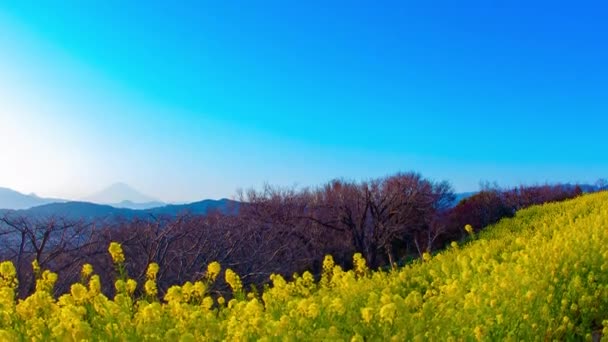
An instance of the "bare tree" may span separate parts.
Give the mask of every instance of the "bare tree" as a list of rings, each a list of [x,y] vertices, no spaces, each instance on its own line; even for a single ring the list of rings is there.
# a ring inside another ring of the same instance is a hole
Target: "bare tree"
[[[33,292],[34,284],[31,264],[34,260],[43,268],[50,268],[57,272],[66,272],[77,265],[88,256],[84,251],[94,242],[95,227],[93,224],[56,217],[40,218],[26,217],[9,212],[0,219],[0,243],[3,248],[3,258],[11,260],[15,263],[20,284],[20,294],[24,295]]]

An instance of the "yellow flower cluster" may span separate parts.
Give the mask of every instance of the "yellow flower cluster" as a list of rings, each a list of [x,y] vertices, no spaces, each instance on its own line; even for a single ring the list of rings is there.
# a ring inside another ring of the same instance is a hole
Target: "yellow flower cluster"
[[[156,283],[156,277],[160,268],[157,263],[151,263],[148,267],[146,274],[147,279],[144,285],[144,290],[146,294],[149,298],[151,300],[158,295],[158,291]]]
[[[466,224],[464,228],[467,233],[469,234],[473,234],[474,232],[474,231],[473,227],[469,224]]]
[[[210,281],[215,281],[218,275],[220,274],[221,270],[221,266],[218,262],[214,261],[209,264],[207,268],[207,276]]]
[[[225,279],[231,288],[235,293],[240,292],[242,289],[242,284],[240,278],[235,272],[228,268],[225,272]]]
[[[114,263],[119,264],[124,263],[125,259],[124,253],[123,252],[122,247],[119,243],[113,242],[111,242],[109,246],[108,250],[112,259]]]
[[[593,340],[608,333],[608,193],[597,193],[566,202],[533,207],[517,213],[516,217],[476,233],[474,239],[457,244],[442,252],[389,271],[369,271],[361,254],[353,256],[353,270],[345,271],[328,256],[323,263],[323,273],[319,282],[308,271],[288,282],[281,275],[272,275],[270,285],[261,293],[245,293],[239,276],[230,269],[225,271],[225,279],[235,293],[227,303],[223,297],[213,298],[207,289],[222,271],[218,263],[209,264],[205,277],[199,281],[171,287],[161,302],[154,298],[158,265],[150,264],[144,289],[147,297],[138,299],[133,297],[137,283],[125,277],[116,280],[117,295],[111,299],[101,294],[99,277],[87,266],[83,267],[84,282],[72,285],[70,292],[56,299],[51,294],[56,275],[48,271],[40,271],[35,293],[23,300],[16,300],[15,290],[17,285],[15,268],[8,262],[0,263],[0,341],[140,340],[144,341],[269,340],[387,340],[406,341],[437,340],[446,341],[471,340]],[[125,262],[120,245],[110,245],[109,252],[116,263]]]
[[[82,277],[86,279],[92,275],[94,270],[93,271],[93,266],[90,264],[84,264],[82,268],[81,273]]]

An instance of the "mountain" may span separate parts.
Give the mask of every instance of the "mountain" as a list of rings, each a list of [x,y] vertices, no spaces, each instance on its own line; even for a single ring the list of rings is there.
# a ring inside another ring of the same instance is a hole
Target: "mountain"
[[[117,208],[142,209],[146,209],[165,205],[156,199],[144,194],[124,183],[119,182],[113,184],[106,188],[92,195],[82,198],[82,201],[94,203],[110,205]]]
[[[148,213],[154,215],[175,215],[187,213],[198,215],[204,215],[214,211],[218,211],[225,214],[236,213],[239,203],[228,199],[221,199],[219,200],[205,200],[188,204],[172,205],[166,205],[161,207],[145,210]]]
[[[190,213],[196,215],[205,215],[216,210],[226,214],[236,213],[239,203],[228,199],[222,199],[218,200],[207,200],[179,205],[169,205],[153,208],[136,210],[127,208],[117,208],[113,206],[86,202],[73,202],[55,203],[47,204],[27,209],[15,210],[0,210],[0,215],[22,216],[36,218],[44,218],[51,217],[64,218],[72,220],[98,221],[113,222],[119,219],[145,218],[165,216],[176,216],[180,214]]]
[[[46,198],[41,198],[34,194],[26,195],[8,188],[4,188],[0,187],[0,209],[9,209],[16,210],[25,209],[50,203],[61,202],[65,202],[67,201],[62,199]]]
[[[128,200],[124,200],[119,203],[110,203],[109,205],[116,208],[124,208],[138,210],[142,210],[160,207],[166,205],[164,202],[156,201],[140,203],[136,203],[132,201]]]
[[[136,210],[117,208],[107,205],[103,205],[86,202],[65,202],[63,203],[55,203],[47,204],[23,210],[10,211],[8,215],[22,216],[36,218],[45,218],[50,217],[63,218],[73,220],[83,220],[87,221],[100,220],[112,220],[120,218],[131,219],[138,215]]]

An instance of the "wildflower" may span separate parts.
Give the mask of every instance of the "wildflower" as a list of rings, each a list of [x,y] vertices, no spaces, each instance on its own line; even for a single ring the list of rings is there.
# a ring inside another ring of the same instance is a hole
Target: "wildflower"
[[[432,259],[432,255],[428,252],[424,252],[422,256],[423,261],[427,262],[431,260]]]
[[[333,257],[330,255],[326,255],[323,261],[323,271],[327,273],[330,273],[333,269],[334,265],[335,265]]]
[[[193,286],[193,295],[199,298],[202,298],[206,292],[207,289],[205,284],[201,281],[196,281]]]
[[[90,276],[94,272],[92,264],[87,263],[82,266],[81,274],[83,278],[86,278]]]
[[[16,270],[12,262],[6,261],[1,263],[0,264],[0,276],[4,278],[12,278],[16,276]]]
[[[235,272],[230,269],[227,269],[225,273],[225,279],[232,289],[234,293],[239,292],[242,290],[242,285],[241,281],[239,277]]]
[[[101,293],[101,283],[100,278],[98,275],[94,275],[90,278],[89,283],[89,291],[90,291],[92,295],[96,295],[100,293]]]
[[[369,323],[372,321],[373,317],[373,309],[368,307],[365,307],[360,310],[361,312],[361,316],[363,320],[365,323]]]
[[[335,265],[333,257],[330,255],[326,255],[323,261],[322,268],[323,268],[321,280],[321,285],[324,287],[331,287],[331,282],[333,278]]]
[[[36,291],[45,292],[51,293],[53,289],[58,277],[56,273],[50,272],[49,270],[45,270],[42,274],[41,279],[36,280]]]
[[[212,262],[207,266],[207,276],[211,282],[215,281],[221,270],[221,265],[216,261]]]
[[[156,297],[158,293],[158,292],[155,280],[149,279],[144,283],[144,290],[147,295],[151,297]]]
[[[122,293],[126,292],[126,284],[124,280],[120,279],[119,279],[115,281],[115,288],[117,293]]]
[[[155,280],[159,270],[159,265],[156,263],[150,263],[148,267],[146,275],[148,279],[153,280]]]
[[[478,341],[483,339],[483,331],[481,327],[480,326],[476,326],[474,329],[474,333],[475,337]]]
[[[315,304],[317,303],[311,303],[306,310],[306,316],[308,316],[310,318],[314,318],[318,316],[321,311],[320,310],[319,305]]]
[[[354,271],[358,276],[362,276],[367,273],[367,270],[366,261],[361,254],[362,253],[355,253],[353,256]]]
[[[0,263],[0,288],[5,287],[16,288],[18,284],[16,274],[16,270],[12,262],[7,261]]]
[[[37,259],[34,259],[32,262],[32,268],[34,275],[38,276],[40,273],[41,269]]]
[[[137,282],[133,279],[128,279],[126,283],[126,289],[128,294],[132,295],[135,291],[137,287]]]
[[[365,341],[363,337],[361,335],[357,334],[356,334],[351,338],[351,342],[363,342]]]
[[[208,310],[212,308],[213,306],[213,299],[210,297],[208,296],[204,298],[202,302],[202,307],[203,307]]]
[[[73,298],[77,303],[82,302],[83,302],[87,299],[88,293],[87,289],[83,285],[79,283],[76,283],[71,286],[70,291],[71,294]]]
[[[179,286],[171,286],[168,290],[166,295],[165,296],[165,300],[168,302],[175,302],[177,303],[182,302],[183,296],[183,292],[181,287]]]
[[[179,342],[192,342],[196,341],[196,338],[190,333],[186,333],[181,336]]]
[[[122,247],[119,243],[113,242],[111,242],[109,246],[108,250],[114,263],[119,264],[120,264],[124,263],[125,259],[125,258]]]
[[[466,224],[464,228],[465,231],[470,235],[472,235],[474,233],[474,229],[473,228],[470,224]]]
[[[329,308],[329,311],[339,315],[343,315],[345,313],[345,309],[342,300],[339,298],[334,298],[329,305],[328,310]]]
[[[396,305],[394,303],[390,303],[382,306],[379,313],[382,320],[388,322],[393,323],[393,322],[397,309]]]

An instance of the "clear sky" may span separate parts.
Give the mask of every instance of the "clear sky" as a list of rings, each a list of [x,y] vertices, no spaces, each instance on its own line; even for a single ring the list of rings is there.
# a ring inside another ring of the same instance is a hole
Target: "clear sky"
[[[608,31],[607,8],[599,4],[553,1],[542,3],[503,1],[458,2],[408,1],[389,2],[265,1],[83,1],[5,0],[0,3],[0,186],[47,196],[79,198],[119,180],[146,193],[166,201],[184,201],[233,196],[237,188],[258,187],[265,182],[278,185],[317,185],[336,177],[360,180],[413,169],[432,179],[451,181],[457,191],[476,190],[481,179],[504,184],[589,181],[608,176]]]

